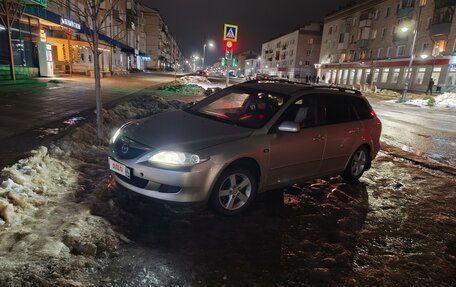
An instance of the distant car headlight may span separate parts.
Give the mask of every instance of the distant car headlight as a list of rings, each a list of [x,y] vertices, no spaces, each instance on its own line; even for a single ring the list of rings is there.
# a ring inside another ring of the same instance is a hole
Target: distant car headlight
[[[114,134],[110,141],[111,144],[115,143],[117,139],[121,133],[122,127],[118,129]]]
[[[204,161],[197,155],[183,152],[167,151],[159,151],[153,155],[147,160],[152,163],[180,166],[190,166],[195,165]]]

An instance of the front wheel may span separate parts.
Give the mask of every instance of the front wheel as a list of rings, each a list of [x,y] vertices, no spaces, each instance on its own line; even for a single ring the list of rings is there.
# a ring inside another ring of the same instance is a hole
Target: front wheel
[[[217,181],[212,191],[211,200],[212,207],[219,213],[225,215],[236,215],[241,213],[248,208],[256,196],[258,185],[255,176],[247,169],[240,167],[230,168],[223,172]]]
[[[353,155],[350,160],[345,170],[342,174],[341,176],[345,179],[349,181],[356,181],[362,176],[368,165],[369,158],[367,148],[365,147],[360,147]]]

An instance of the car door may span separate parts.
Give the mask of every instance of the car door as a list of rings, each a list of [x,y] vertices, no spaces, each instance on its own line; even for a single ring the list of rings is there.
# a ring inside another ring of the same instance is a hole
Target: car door
[[[344,169],[346,164],[353,153],[361,144],[360,135],[363,128],[362,122],[358,120],[356,113],[350,100],[350,96],[339,94],[323,96],[325,116],[325,121],[327,136],[321,169],[323,173],[330,173],[339,172]]]
[[[319,173],[320,167],[325,145],[326,134],[325,127],[321,126],[322,120],[322,107],[316,95],[306,95],[294,102],[284,113],[269,134],[270,154],[270,161],[267,180],[267,185],[272,186],[278,186],[296,182],[302,179],[311,178]],[[301,127],[300,132],[284,132],[278,131],[277,127],[284,121],[291,121],[299,123]]]

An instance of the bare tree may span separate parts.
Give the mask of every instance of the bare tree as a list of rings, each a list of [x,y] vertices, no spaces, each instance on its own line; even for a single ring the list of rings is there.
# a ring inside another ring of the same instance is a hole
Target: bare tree
[[[50,1],[61,7],[66,7],[76,18],[75,20],[79,21],[83,26],[85,39],[89,44],[92,53],[94,57],[94,69],[95,87],[97,130],[97,136],[99,144],[102,144],[103,138],[103,128],[102,103],[100,73],[100,62],[99,37],[103,29],[102,28],[108,18],[112,15],[115,8],[119,3],[119,0],[113,0],[109,7],[105,7],[109,4],[104,0],[87,0],[79,1],[55,0]]]
[[[14,65],[14,59],[12,47],[11,34],[11,27],[15,21],[21,19],[26,5],[24,0],[2,0],[2,3],[0,11],[0,17],[1,21],[5,27],[7,36],[7,41],[9,56],[10,61],[9,62],[11,79],[16,80]]]

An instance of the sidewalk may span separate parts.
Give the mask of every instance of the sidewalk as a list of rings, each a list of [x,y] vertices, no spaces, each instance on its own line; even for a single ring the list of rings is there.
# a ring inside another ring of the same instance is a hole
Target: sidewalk
[[[28,131],[44,127],[49,123],[66,119],[81,112],[95,107],[94,79],[80,76],[72,76],[74,77],[54,78],[50,79],[42,78],[16,82],[15,84],[10,81],[0,82],[0,141]],[[103,105],[141,91],[147,93],[147,89],[152,89],[160,84],[174,80],[174,75],[162,73],[136,73],[126,76],[119,76],[101,79]]]

